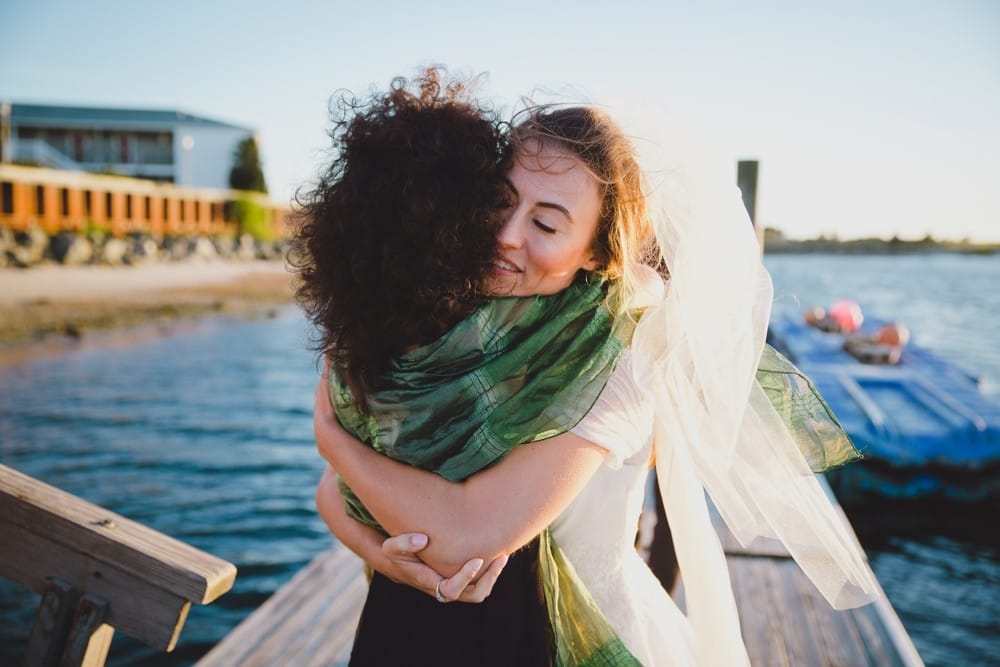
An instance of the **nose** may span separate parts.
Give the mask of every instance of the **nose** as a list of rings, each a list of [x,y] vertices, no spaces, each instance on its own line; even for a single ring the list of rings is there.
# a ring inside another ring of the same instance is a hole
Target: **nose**
[[[498,242],[501,247],[512,248],[516,248],[520,246],[523,240],[521,220],[523,216],[518,207],[515,207],[506,218],[500,228],[497,235]]]

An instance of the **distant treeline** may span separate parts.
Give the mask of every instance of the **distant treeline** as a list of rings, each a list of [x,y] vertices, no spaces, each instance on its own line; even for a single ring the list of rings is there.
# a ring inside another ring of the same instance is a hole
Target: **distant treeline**
[[[992,254],[1000,252],[1000,243],[976,243],[966,240],[956,241],[935,239],[930,234],[919,240],[905,240],[895,236],[891,239],[871,238],[844,240],[822,236],[814,239],[798,240],[787,239],[780,230],[766,228],[764,236],[764,250],[768,253],[828,253],[851,254],[907,254],[933,252],[949,252],[969,254]]]

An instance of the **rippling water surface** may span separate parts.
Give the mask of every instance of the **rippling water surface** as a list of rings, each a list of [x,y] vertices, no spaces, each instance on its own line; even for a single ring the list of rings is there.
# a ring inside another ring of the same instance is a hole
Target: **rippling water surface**
[[[306,351],[306,325],[290,307],[271,318],[250,321],[210,320],[179,334],[115,347],[87,345],[67,355],[35,361],[0,373],[0,462],[234,562],[240,570],[233,590],[208,607],[193,607],[175,653],[157,654],[123,637],[116,637],[109,665],[190,664],[332,540],[313,510],[312,492],[322,467],[311,438],[311,396],[317,374],[313,355]],[[883,585],[928,665],[990,664],[1000,650],[1000,544],[993,510],[909,506],[860,507],[851,516]],[[1000,258],[945,255],[866,257],[803,255],[767,257],[776,285],[776,308],[828,303],[839,297],[858,299],[867,312],[909,323],[916,340],[982,376],[986,391],[1000,397]],[[18,663],[39,597],[0,582],[0,664]]]
[[[213,320],[176,335],[122,347],[95,347],[19,367],[0,376],[0,462],[236,563],[240,571],[233,590],[208,607],[193,606],[175,654],[158,654],[117,635],[111,651],[111,664],[186,664],[203,653],[333,539],[315,514],[312,493],[322,467],[312,440],[311,402],[317,374],[313,355],[306,351],[306,324],[291,306],[273,318],[250,321]],[[37,596],[6,585],[0,591],[0,664],[14,660],[30,627]]]

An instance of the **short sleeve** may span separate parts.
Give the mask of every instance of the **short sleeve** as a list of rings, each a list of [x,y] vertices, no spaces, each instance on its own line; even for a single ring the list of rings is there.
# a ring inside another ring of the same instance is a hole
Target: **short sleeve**
[[[652,438],[653,406],[636,384],[632,367],[632,356],[627,348],[622,354],[616,367],[595,404],[571,432],[607,450],[605,462],[609,467],[617,469],[628,459],[645,451]]]

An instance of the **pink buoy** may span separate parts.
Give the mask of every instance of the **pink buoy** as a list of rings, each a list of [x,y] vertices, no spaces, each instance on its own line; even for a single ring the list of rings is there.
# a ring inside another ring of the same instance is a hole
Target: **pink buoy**
[[[858,330],[863,322],[863,314],[860,306],[855,301],[845,299],[836,301],[832,305],[827,312],[827,317],[834,321],[842,332],[850,333]]]

